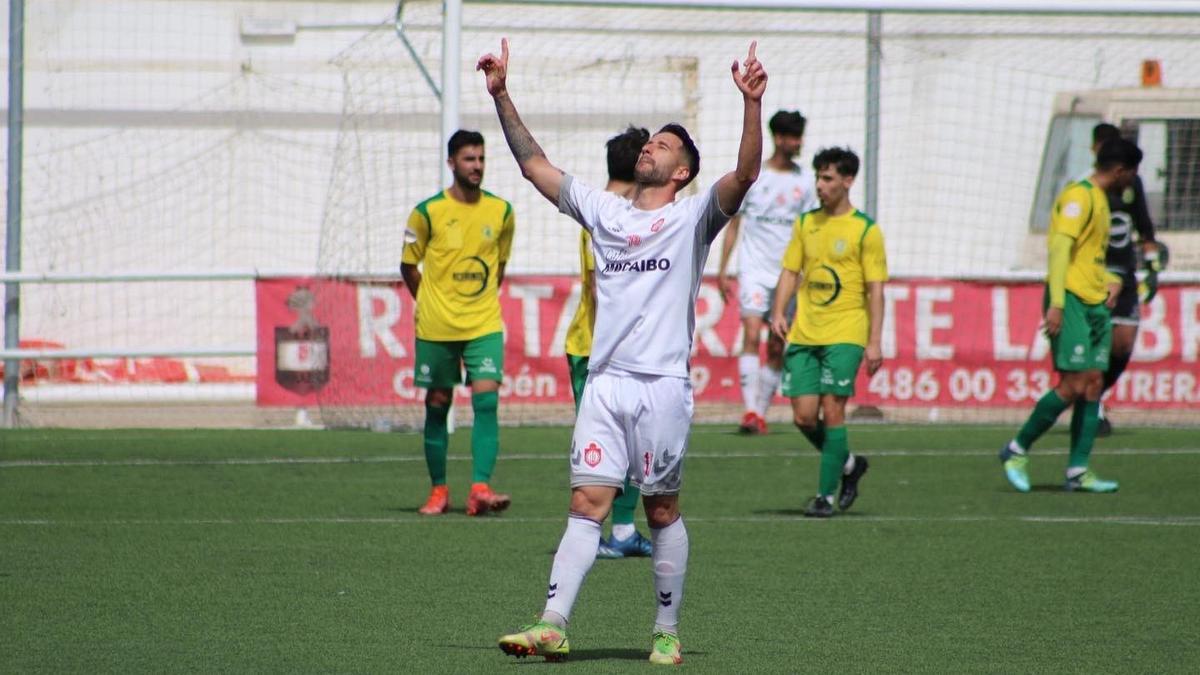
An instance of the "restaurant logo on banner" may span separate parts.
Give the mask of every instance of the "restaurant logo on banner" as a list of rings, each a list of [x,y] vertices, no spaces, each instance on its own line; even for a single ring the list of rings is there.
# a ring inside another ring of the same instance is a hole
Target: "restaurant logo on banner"
[[[281,386],[297,394],[305,394],[321,388],[329,380],[329,330],[327,326],[319,325],[314,316],[315,299],[311,290],[304,286],[297,286],[288,296],[285,303],[288,309],[296,315],[296,319],[288,326],[274,326],[274,380]]]

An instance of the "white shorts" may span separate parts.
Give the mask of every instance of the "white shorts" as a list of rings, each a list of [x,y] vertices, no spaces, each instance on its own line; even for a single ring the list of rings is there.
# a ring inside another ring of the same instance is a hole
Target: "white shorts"
[[[631,373],[607,367],[604,371],[589,373],[580,404],[571,444],[571,486],[605,485],[622,488],[626,477],[645,495],[678,494],[681,485],[683,461],[686,452],[693,414],[693,393],[690,379]]]
[[[740,275],[738,281],[738,293],[741,317],[760,316],[766,321],[770,321],[770,313],[775,293],[777,279],[771,281],[769,285],[760,277],[753,277],[746,275]],[[793,295],[785,309],[785,315],[790,325],[795,313],[795,299]]]
[[[747,275],[740,275],[738,279],[738,296],[741,317],[758,316],[768,319],[775,291],[776,279],[767,284],[759,277],[754,277]]]

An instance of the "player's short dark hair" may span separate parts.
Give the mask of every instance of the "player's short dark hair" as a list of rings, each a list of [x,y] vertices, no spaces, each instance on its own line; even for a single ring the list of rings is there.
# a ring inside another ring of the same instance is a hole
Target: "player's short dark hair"
[[[818,172],[832,165],[840,175],[853,177],[857,175],[860,161],[857,155],[847,148],[835,147],[821,149],[813,159],[812,166]]]
[[[621,133],[611,138],[606,142],[608,175],[610,180],[633,182],[635,178],[635,167],[642,149],[650,138],[650,132],[644,128],[636,127],[631,124]]]
[[[1142,160],[1143,154],[1136,144],[1131,141],[1120,138],[1106,140],[1097,151],[1096,166],[1097,170],[1109,170],[1118,166],[1130,169],[1136,169]]]
[[[693,181],[698,174],[700,166],[700,154],[692,139],[687,131],[683,126],[676,123],[669,123],[661,128],[658,133],[669,133],[678,137],[682,143],[685,155],[688,161],[689,175],[688,179],[681,185],[681,188],[685,187]]]
[[[485,145],[484,137],[480,132],[459,129],[450,138],[448,142],[448,157],[454,157],[461,148],[469,146],[481,146]]]
[[[1093,128],[1092,135],[1093,144],[1102,144],[1108,140],[1120,138],[1121,134],[1119,128],[1109,123],[1099,123]]]
[[[806,118],[798,111],[793,111],[779,110],[770,119],[768,123],[769,130],[774,134],[798,136],[803,136],[806,126]]]

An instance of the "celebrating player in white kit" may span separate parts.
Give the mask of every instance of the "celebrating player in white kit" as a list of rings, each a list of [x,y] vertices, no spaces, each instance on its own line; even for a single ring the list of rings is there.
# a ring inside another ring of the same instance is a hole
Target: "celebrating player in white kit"
[[[769,324],[769,316],[781,267],[782,256],[789,243],[796,217],[819,206],[812,170],[793,161],[802,146],[806,120],[799,111],[778,110],[768,122],[774,145],[774,153],[766,162],[758,180],[746,196],[742,207],[725,231],[718,270],[718,284],[726,302],[731,289],[726,271],[734,246],[738,244],[738,298],[743,327],[743,348],[738,357],[738,369],[745,410],[739,429],[742,433],[767,433],[766,414],[781,379],[785,341],[768,332],[766,362],[760,364],[759,348],[762,332]]]
[[[652,663],[682,663],[678,621],[688,556],[688,535],[679,513],[678,498],[693,409],[689,364],[695,321],[695,301],[709,249],[758,176],[762,156],[761,100],[768,79],[751,46],[743,68],[734,60],[731,75],[744,100],[743,126],[736,169],[694,196],[676,200],[676,194],[696,177],[701,158],[686,129],[671,123],[652,136],[643,149],[635,169],[636,186],[631,200],[591,187],[554,167],[521,121],[505,87],[509,48],[503,39],[500,57],[489,53],[479,60],[509,145],[525,177],[561,211],[577,220],[591,235],[596,263],[597,316],[588,377],[572,438],[570,514],[552,566],[545,608],[539,621],[499,640],[502,651],[517,656],[540,654],[551,660],[565,659],[569,652],[566,629],[572,606],[597,553],[601,525],[626,477],[641,491],[652,538],[656,616],[650,658]]]

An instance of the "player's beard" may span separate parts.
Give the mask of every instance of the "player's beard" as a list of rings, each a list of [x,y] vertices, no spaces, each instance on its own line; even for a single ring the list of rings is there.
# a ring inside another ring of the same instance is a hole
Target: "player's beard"
[[[482,182],[482,171],[476,172],[461,172],[455,171],[453,175],[456,183],[464,189],[473,190],[479,190]]]
[[[670,180],[670,171],[661,168],[651,161],[643,162],[640,160],[635,166],[634,178],[635,176],[635,182],[641,185],[655,186],[666,185]]]

